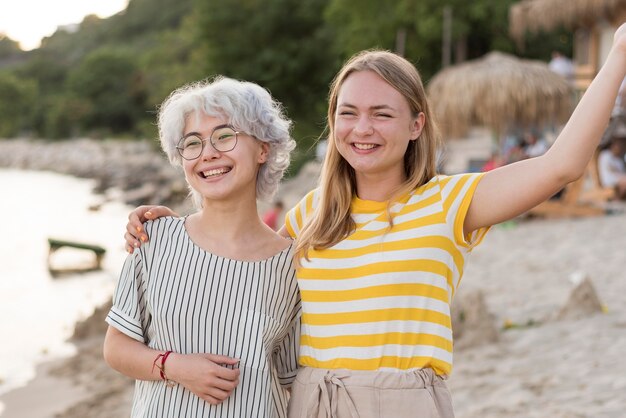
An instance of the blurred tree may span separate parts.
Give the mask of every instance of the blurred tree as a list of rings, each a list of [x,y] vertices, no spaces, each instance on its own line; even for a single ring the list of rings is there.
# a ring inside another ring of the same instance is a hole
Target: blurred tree
[[[31,80],[24,80],[18,79],[15,75],[2,71],[0,75],[0,137],[10,137],[19,135],[24,131],[29,131],[32,114],[31,109],[35,102],[36,98],[36,84]]]
[[[515,0],[466,2],[459,0],[307,0],[235,0],[211,2],[203,0],[130,0],[127,9],[107,19],[101,19],[94,15],[85,17],[79,25],[59,30],[43,41],[42,48],[24,53],[14,41],[0,35],[0,69],[11,70],[20,86],[23,80],[31,80],[38,97],[31,107],[30,125],[38,135],[64,136],[106,131],[121,134],[154,137],[155,108],[175,88],[187,82],[219,74],[254,81],[269,89],[285,106],[290,117],[295,121],[294,136],[298,141],[292,172],[313,155],[314,142],[322,131],[325,121],[328,86],[333,76],[347,57],[360,50],[375,47],[400,51],[420,69],[425,82],[441,68],[444,10],[448,6],[452,16],[450,35],[452,63],[480,56],[493,49],[516,53],[522,57],[548,60],[552,49],[559,49],[571,56],[571,33],[560,31],[527,39],[525,51],[516,51],[508,35],[508,8]]]
[[[138,37],[152,31],[161,31],[165,29],[179,26],[182,19],[186,16],[191,13],[192,9],[193,0],[130,0],[127,9],[117,15],[112,17],[108,26],[109,38],[119,42]]]
[[[354,7],[354,2],[347,0],[331,0],[324,16],[336,35],[334,45],[339,55],[344,59],[362,49],[381,48],[395,51],[401,53],[417,65],[426,81],[441,68],[444,8],[449,7],[452,12],[451,39],[452,55],[454,63],[481,56],[494,49],[512,53],[514,46],[508,35],[508,8],[515,0],[505,0],[498,2],[487,0],[477,0],[470,2],[459,0],[362,0],[359,7]]]
[[[132,132],[138,119],[142,116],[145,110],[145,88],[143,75],[138,69],[134,58],[129,54],[112,48],[104,47],[89,54],[77,67],[72,69],[67,80],[69,93],[75,98],[84,100],[90,104],[90,108],[81,122],[80,127],[88,131],[110,132],[115,133]]]
[[[12,55],[18,54],[22,52],[18,43],[2,33],[0,33],[0,59],[4,59]]]
[[[195,3],[198,11],[198,46],[206,58],[201,64],[207,75],[222,74],[230,77],[256,82],[269,90],[287,109],[290,117],[295,120],[294,136],[299,144],[294,163],[294,168],[314,154],[313,143],[321,131],[326,110],[325,101],[329,83],[338,63],[331,47],[333,40],[324,22],[323,12],[329,0],[234,0],[227,2],[208,2],[199,0]]]
[[[196,55],[196,40],[193,30],[189,30],[197,19],[196,15],[190,15],[185,18],[185,22],[180,29],[167,30],[159,33],[155,43],[158,47],[147,49],[140,57],[139,64],[142,71],[146,75],[147,105],[153,110],[176,88],[186,83],[207,77],[201,65],[197,65],[192,62],[200,60]]]
[[[91,102],[83,98],[80,98],[69,95],[59,95],[48,97],[45,104],[45,111],[43,114],[42,131],[47,138],[54,139],[61,139],[79,136],[81,132],[81,126],[84,122],[93,112],[93,107]]]

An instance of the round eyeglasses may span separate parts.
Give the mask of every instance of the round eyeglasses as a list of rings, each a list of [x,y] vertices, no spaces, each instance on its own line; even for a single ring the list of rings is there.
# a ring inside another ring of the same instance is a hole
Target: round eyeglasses
[[[214,128],[209,137],[204,139],[197,132],[193,132],[186,135],[180,140],[177,149],[182,158],[188,160],[192,160],[201,156],[206,141],[209,140],[214,149],[220,152],[229,152],[235,148],[238,139],[237,135],[241,133],[237,131],[230,125],[221,125]]]

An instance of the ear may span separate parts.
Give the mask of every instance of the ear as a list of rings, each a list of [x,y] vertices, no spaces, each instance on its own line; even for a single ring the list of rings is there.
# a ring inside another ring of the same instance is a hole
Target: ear
[[[420,136],[426,123],[425,113],[421,112],[416,117],[412,119],[410,129],[410,140],[416,140]]]
[[[260,142],[261,146],[257,162],[261,164],[266,163],[269,156],[270,144],[265,142],[261,141]]]

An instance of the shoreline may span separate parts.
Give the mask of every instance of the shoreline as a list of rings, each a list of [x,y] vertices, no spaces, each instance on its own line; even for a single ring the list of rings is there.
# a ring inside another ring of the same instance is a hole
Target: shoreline
[[[49,171],[81,178],[88,178],[97,181],[93,193],[101,195],[105,201],[118,201],[134,206],[142,204],[168,205],[179,210],[189,207],[187,201],[188,189],[182,172],[169,163],[155,141],[141,140],[128,140],[108,139],[98,140],[85,138],[57,141],[52,141],[18,138],[16,139],[0,139],[0,168],[40,171]]]
[[[4,407],[0,417],[15,418],[29,418],[35,416],[39,418],[106,418],[129,415],[132,403],[134,380],[120,374],[109,367],[104,361],[102,354],[102,347],[107,325],[104,320],[111,306],[109,301],[94,310],[93,314],[86,319],[77,323],[73,335],[68,341],[76,346],[76,355],[47,361],[37,366],[35,377],[24,386],[12,390],[0,396],[0,401]]]

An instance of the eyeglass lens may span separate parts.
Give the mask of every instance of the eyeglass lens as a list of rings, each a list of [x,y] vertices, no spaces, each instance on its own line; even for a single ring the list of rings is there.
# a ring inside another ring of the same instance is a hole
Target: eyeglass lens
[[[226,126],[216,128],[212,133],[209,139],[213,147],[220,152],[227,152],[232,150],[236,146],[237,140],[237,132],[230,127]],[[194,159],[199,157],[202,153],[206,140],[195,134],[192,134],[182,139],[178,148],[182,157],[186,159]]]

